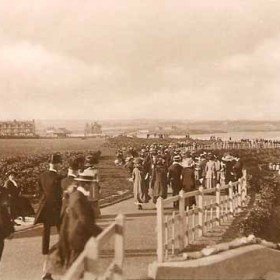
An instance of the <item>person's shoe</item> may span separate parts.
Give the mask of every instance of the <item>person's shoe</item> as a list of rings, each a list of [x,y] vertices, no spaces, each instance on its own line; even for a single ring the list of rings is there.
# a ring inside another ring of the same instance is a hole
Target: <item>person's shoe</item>
[[[142,210],[142,208],[143,210],[142,205],[138,205],[138,210]]]
[[[41,279],[44,280],[54,280],[52,277],[51,273],[47,273],[43,275]]]

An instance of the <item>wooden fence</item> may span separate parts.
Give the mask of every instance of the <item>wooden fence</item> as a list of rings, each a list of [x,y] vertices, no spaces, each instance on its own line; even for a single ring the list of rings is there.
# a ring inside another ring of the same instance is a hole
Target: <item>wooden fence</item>
[[[178,252],[183,250],[187,245],[192,243],[199,238],[205,233],[213,230],[214,227],[219,225],[224,221],[226,221],[243,210],[241,209],[246,206],[247,188],[247,177],[246,170],[243,170],[243,177],[236,182],[231,182],[227,185],[221,187],[218,183],[213,189],[204,189],[201,185],[198,190],[186,193],[182,190],[177,196],[173,196],[166,199],[158,198],[157,203],[157,261],[161,263],[168,260],[170,255],[174,255]],[[174,210],[171,215],[166,215],[164,208],[179,200],[179,211]],[[186,200],[192,197],[196,197],[196,205],[186,206]]]
[[[250,142],[232,141],[217,141],[219,142],[214,142],[210,144],[205,144],[197,145],[195,149],[198,150],[222,150],[241,149],[261,149],[274,148],[278,148],[280,144],[273,142]]]
[[[102,233],[95,238],[92,237],[87,243],[84,250],[73,264],[66,273],[62,279],[65,280],[76,280],[80,279],[89,280],[102,280],[108,279],[119,280],[123,280],[123,270],[122,270],[124,258],[124,224],[125,216],[120,214],[116,218],[114,222],[101,232]],[[114,257],[110,265],[106,269],[105,273],[100,273],[99,268],[101,264],[102,259],[100,257],[101,250],[104,245],[109,242],[112,237],[115,237],[114,244]]]

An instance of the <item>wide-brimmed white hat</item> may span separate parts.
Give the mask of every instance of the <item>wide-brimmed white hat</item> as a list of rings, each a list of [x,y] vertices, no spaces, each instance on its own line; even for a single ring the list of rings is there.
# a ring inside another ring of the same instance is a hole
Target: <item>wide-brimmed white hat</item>
[[[75,181],[92,182],[96,180],[96,169],[88,168],[86,169],[82,172],[78,174],[78,176],[74,179]]]

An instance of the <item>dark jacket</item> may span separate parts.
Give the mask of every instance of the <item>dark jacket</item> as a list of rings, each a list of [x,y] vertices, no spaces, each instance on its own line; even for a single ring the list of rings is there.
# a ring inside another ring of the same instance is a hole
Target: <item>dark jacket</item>
[[[231,181],[233,182],[235,178],[234,176],[233,167],[235,163],[235,161],[226,161],[225,164],[225,184],[227,184]]]
[[[194,169],[190,167],[184,167],[182,170],[182,189],[186,192],[195,190],[195,180]]]
[[[179,164],[172,164],[168,169],[168,180],[173,190],[175,188],[179,190],[181,189],[181,175],[183,167]]]
[[[242,168],[243,170],[243,162],[240,160],[238,160],[238,162],[237,160],[233,166],[233,170],[235,177],[236,180],[240,179],[243,175]]]
[[[39,192],[41,195],[41,199],[39,203],[38,211],[37,211],[35,219],[34,224],[43,223],[48,224],[52,226],[60,224],[60,216],[62,200],[61,177],[56,172],[52,171],[47,171],[40,175],[39,182]]]
[[[153,168],[151,182],[151,186],[153,189],[153,193],[154,197],[158,197],[161,196],[162,198],[166,198],[167,196],[167,170],[165,166],[156,166]]]

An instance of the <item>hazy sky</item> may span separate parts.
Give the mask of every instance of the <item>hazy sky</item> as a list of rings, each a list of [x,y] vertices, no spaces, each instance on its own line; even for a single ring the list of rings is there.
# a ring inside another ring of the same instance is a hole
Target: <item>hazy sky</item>
[[[132,0],[14,0],[0,0],[0,119],[50,118],[55,119],[162,118],[189,119],[280,119],[280,0],[260,0],[184,0],[180,1]]]

